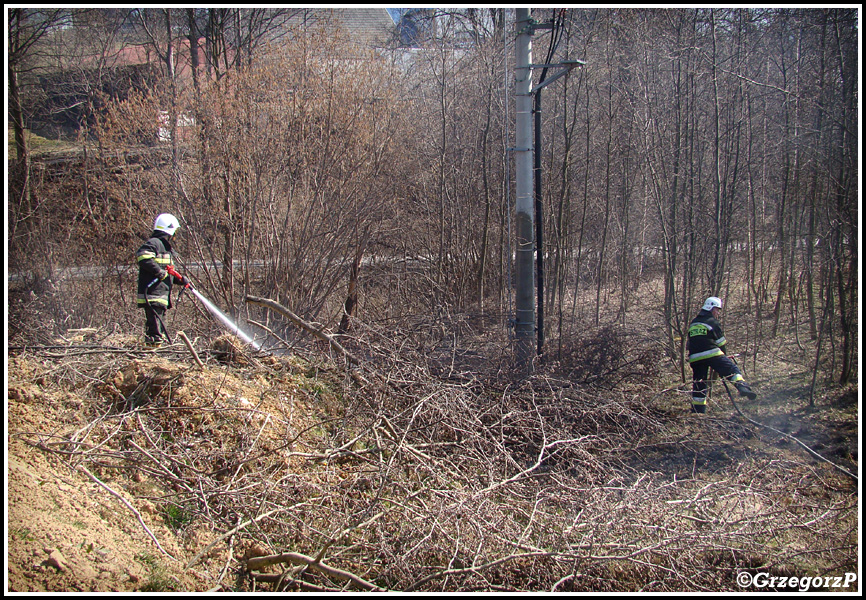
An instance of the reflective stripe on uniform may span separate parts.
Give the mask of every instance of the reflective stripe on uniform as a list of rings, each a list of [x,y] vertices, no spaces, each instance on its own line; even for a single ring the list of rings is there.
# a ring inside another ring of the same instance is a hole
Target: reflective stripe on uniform
[[[707,403],[707,399],[704,395],[704,397],[700,397],[692,396],[692,404],[695,405],[706,405]]]
[[[710,350],[689,355],[689,360],[688,358],[689,363],[717,356],[723,356],[724,352],[719,348],[715,348]]]
[[[172,259],[171,254],[155,254],[151,252],[145,252],[137,256],[137,262],[140,262],[144,260],[153,259],[157,264],[162,265],[167,265],[172,264]]]
[[[148,303],[162,305],[167,307],[170,300],[166,297],[159,297],[139,295],[137,299],[137,303],[139,306],[143,306]]]

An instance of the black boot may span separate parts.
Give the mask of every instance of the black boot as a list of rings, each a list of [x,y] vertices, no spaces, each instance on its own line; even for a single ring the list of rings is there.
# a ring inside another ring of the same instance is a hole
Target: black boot
[[[739,395],[747,397],[750,401],[756,399],[757,395],[754,391],[752,391],[748,384],[742,383],[737,383],[735,385],[739,391]]]
[[[702,414],[706,413],[706,405],[704,404],[692,404],[692,413],[697,413]]]
[[[162,346],[163,340],[162,336],[157,336],[145,335],[145,346],[148,348],[158,348]]]

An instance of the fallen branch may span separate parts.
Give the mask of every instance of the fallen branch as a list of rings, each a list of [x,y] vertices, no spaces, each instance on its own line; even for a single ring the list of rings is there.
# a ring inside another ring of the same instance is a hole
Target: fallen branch
[[[377,586],[350,572],[330,566],[304,554],[292,552],[286,552],[281,554],[252,558],[248,560],[246,568],[250,571],[259,570],[276,564],[285,563],[302,566],[322,573],[328,576],[334,577],[348,581],[363,589],[370,591],[384,591]]]
[[[191,353],[195,361],[200,368],[204,367],[203,363],[199,357],[192,344],[186,335],[184,331],[179,331],[177,335],[181,338]]]
[[[173,560],[177,560],[161,546],[159,542],[153,533],[144,521],[140,513],[124,498],[118,493],[105,484],[90,472],[87,468],[79,464],[79,468],[92,480],[118,499],[133,512],[146,532],[156,545],[161,552]]]
[[[340,344],[334,337],[324,332],[301,318],[285,307],[273,300],[247,295],[244,299],[250,303],[265,306],[289,319],[293,323],[317,337],[329,343],[330,347],[336,350],[344,356],[348,362],[361,365],[361,361]]]

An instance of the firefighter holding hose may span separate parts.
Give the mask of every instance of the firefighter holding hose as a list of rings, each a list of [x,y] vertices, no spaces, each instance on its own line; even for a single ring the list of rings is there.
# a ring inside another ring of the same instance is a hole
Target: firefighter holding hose
[[[170,342],[162,318],[171,306],[170,294],[173,283],[188,286],[188,282],[174,269],[171,238],[181,226],[178,220],[173,214],[163,213],[156,218],[152,233],[149,238],[137,251],[136,258],[139,269],[137,297],[137,305],[145,310],[146,322],[145,343],[147,347],[156,348],[162,345],[163,341]]]
[[[711,367],[721,377],[730,381],[738,390],[741,395],[753,400],[757,396],[745,381],[739,367],[726,354],[726,339],[718,320],[722,309],[722,301],[717,297],[709,297],[696,317],[692,320],[688,332],[688,360],[693,372],[692,405],[692,412],[705,413],[706,409],[708,385],[707,380]]]

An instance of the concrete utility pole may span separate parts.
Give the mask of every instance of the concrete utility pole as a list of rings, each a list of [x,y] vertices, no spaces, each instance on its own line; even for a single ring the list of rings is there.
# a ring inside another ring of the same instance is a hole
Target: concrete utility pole
[[[585,62],[578,60],[566,60],[558,64],[532,65],[532,34],[538,29],[555,29],[554,20],[545,25],[533,23],[528,7],[516,11],[516,69],[515,76],[516,122],[515,172],[516,186],[516,250],[515,271],[516,303],[515,326],[517,368],[525,374],[531,373],[534,355],[542,353],[544,341],[543,328],[543,272],[541,167],[541,90]],[[537,254],[538,274],[538,312],[536,316],[534,301],[536,281],[533,276],[533,259]],[[541,81],[532,87],[532,67],[542,67]],[[533,351],[533,339],[537,328],[537,351]],[[548,69],[556,69],[555,75],[547,77]],[[552,42],[551,57],[556,46]]]
[[[516,367],[526,373],[531,372],[534,353],[535,319],[533,261],[534,255],[534,202],[532,90],[531,43],[533,30],[529,8],[516,8],[516,61],[515,80],[516,118],[515,177],[516,181],[515,220],[516,251],[515,268],[515,307]]]

